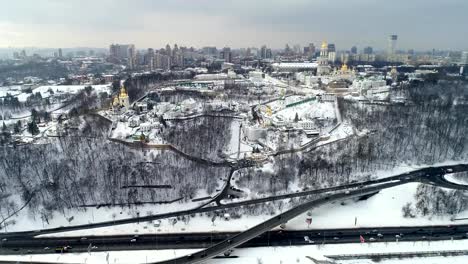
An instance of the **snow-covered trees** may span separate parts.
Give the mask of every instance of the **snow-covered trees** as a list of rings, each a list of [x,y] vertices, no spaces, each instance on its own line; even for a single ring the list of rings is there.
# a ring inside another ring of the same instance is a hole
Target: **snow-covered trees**
[[[14,148],[6,147],[0,149],[0,186],[10,186],[6,188],[0,188],[0,196],[5,198],[0,199],[0,213],[3,217],[13,210],[3,208],[20,207],[29,197],[33,196],[32,202],[28,205],[32,212],[50,220],[51,212],[63,212],[69,208],[75,208],[90,204],[129,204],[141,202],[153,202],[173,200],[183,197],[186,201],[194,197],[199,190],[205,193],[212,194],[218,186],[218,180],[227,176],[230,168],[220,167],[215,168],[189,160],[171,151],[149,151],[133,150],[123,145],[110,142],[100,135],[99,124],[94,124],[85,135],[77,133],[69,136],[56,138],[49,144],[35,144],[18,146]],[[170,185],[171,188],[162,189],[144,188],[121,188],[130,185]]]
[[[163,135],[164,139],[187,154],[201,158],[217,161],[222,160],[217,154],[226,149],[231,139],[231,127],[232,119],[228,118],[208,117],[202,117],[189,120],[175,121],[170,129],[166,129]]]
[[[424,185],[422,184],[418,186],[415,196],[416,202],[414,210],[410,205],[409,208],[403,209],[403,211],[408,210],[413,211],[422,216],[445,215],[454,215],[467,208],[468,197],[462,191],[458,190],[445,190],[441,188],[429,185]]]

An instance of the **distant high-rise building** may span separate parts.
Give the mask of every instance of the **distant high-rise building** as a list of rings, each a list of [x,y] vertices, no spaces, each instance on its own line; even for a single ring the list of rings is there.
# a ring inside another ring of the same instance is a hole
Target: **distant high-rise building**
[[[232,62],[232,53],[230,47],[224,47],[222,51],[220,53],[220,58],[224,60],[226,62],[230,62],[228,63]]]
[[[177,44],[174,44],[174,47],[172,51],[172,56],[174,56],[179,52],[179,48]]]
[[[309,57],[313,57],[315,55],[316,49],[314,44],[312,43],[311,42],[308,46],[304,47],[304,55]]]
[[[388,51],[387,51],[389,56],[393,56],[395,55],[397,43],[398,37],[397,35],[390,35],[388,41]]]
[[[128,51],[127,49],[128,59],[128,64],[129,68],[133,70],[134,69],[136,68],[137,58],[136,50],[135,45],[131,44],[129,45],[128,46]]]
[[[62,49],[60,47],[58,50],[58,57],[61,58],[63,57]]]
[[[217,48],[215,47],[203,47],[202,50],[203,53],[207,55],[215,56],[217,53]]]
[[[294,54],[301,54],[301,46],[299,44],[295,44],[293,47],[293,50]]]
[[[172,54],[171,48],[169,44],[167,44],[165,49],[166,55],[171,56]]]
[[[460,64],[463,65],[468,65],[468,51],[463,51],[461,56],[461,60]]]
[[[350,53],[354,55],[357,54],[358,49],[357,48],[356,46],[353,46],[350,51]]]
[[[156,69],[170,70],[172,66],[172,61],[170,56],[160,53],[156,53],[154,57],[154,65]],[[163,49],[164,53],[167,51]]]
[[[336,49],[335,44],[328,44],[328,58],[329,62],[335,63],[336,61]]]
[[[129,58],[129,54],[128,52],[131,45],[125,44],[126,45],[116,44],[111,44],[109,50],[110,57],[114,58],[121,59]]]
[[[273,58],[272,52],[271,48],[267,48],[266,51],[266,58],[269,59]]]
[[[245,56],[248,57],[252,55],[251,50],[251,49],[252,48],[248,47],[245,52]]]
[[[374,53],[374,49],[372,47],[368,46],[369,47],[365,47],[363,53],[369,55],[369,54],[373,54]]]
[[[118,53],[119,49],[118,44],[111,44],[109,47],[109,56],[113,58],[118,58]]]
[[[375,61],[375,55],[373,53],[373,48],[369,46],[368,46],[363,49],[363,54],[360,55],[359,58],[360,61],[372,62]]]
[[[285,46],[284,53],[286,54],[290,54],[291,53],[291,49],[289,45],[290,44],[286,44]]]
[[[144,56],[144,64],[149,66],[150,70],[154,70],[154,58],[155,54],[154,49],[150,48],[148,48],[147,52]]]
[[[267,48],[266,45],[263,45],[260,49],[260,58],[265,59],[266,57],[266,52]]]
[[[142,54],[138,51],[137,50],[135,57],[135,66],[138,65],[145,65],[145,54]]]
[[[28,57],[27,56],[27,54],[25,50],[22,50],[20,54],[22,58]]]
[[[315,54],[316,50],[316,48],[314,44],[312,43],[310,43],[309,46],[309,51],[313,56]]]

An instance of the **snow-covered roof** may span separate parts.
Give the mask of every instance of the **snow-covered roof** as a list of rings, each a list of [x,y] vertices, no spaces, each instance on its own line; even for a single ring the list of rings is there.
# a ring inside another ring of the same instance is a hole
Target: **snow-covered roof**
[[[282,62],[278,63],[273,63],[272,66],[276,68],[316,68],[318,67],[318,64],[314,62]]]

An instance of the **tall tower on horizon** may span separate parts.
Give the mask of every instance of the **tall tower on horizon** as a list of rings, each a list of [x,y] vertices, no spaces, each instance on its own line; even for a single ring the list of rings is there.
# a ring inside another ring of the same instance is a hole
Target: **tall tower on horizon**
[[[388,41],[388,55],[391,56],[395,55],[396,48],[397,44],[398,36],[396,35],[390,35]]]
[[[321,46],[320,56],[318,60],[317,75],[319,76],[323,75],[327,75],[329,73],[331,69],[329,65],[329,54],[328,50],[329,46],[327,42],[325,41],[324,41]]]

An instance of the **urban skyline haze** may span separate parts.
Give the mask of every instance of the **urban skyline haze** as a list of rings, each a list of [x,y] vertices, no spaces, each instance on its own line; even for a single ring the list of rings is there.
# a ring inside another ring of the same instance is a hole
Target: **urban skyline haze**
[[[311,42],[318,43],[323,40],[336,43],[339,49],[348,49],[355,45],[361,49],[368,45],[381,49],[386,49],[388,35],[399,34],[398,49],[408,49],[427,50],[434,48],[464,50],[468,49],[468,17],[465,13],[468,9],[468,0],[449,0],[441,1],[429,0],[395,1],[373,0],[295,0],[289,1],[267,0],[250,1],[244,0],[228,1],[200,0],[196,1],[182,0],[161,1],[139,0],[107,0],[93,1],[89,0],[43,1],[21,0],[12,1],[0,0],[0,4],[5,8],[0,8],[0,47],[107,47],[111,43],[134,43],[138,47],[162,47],[169,43],[178,43],[189,46],[223,46],[242,47],[259,46],[266,44],[274,48],[283,48],[286,43],[303,45]]]

